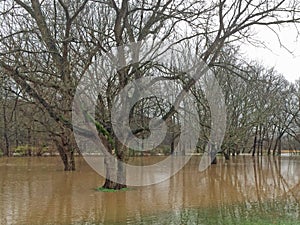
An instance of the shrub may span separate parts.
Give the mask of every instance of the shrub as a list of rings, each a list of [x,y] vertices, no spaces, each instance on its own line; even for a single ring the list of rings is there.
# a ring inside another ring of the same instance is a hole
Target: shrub
[[[27,145],[20,145],[22,146],[18,146],[14,149],[13,154],[15,156],[24,156],[28,154],[30,150],[30,147]]]

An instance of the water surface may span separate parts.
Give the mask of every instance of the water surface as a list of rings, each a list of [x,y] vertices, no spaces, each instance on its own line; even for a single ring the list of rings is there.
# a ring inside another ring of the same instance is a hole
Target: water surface
[[[198,171],[200,156],[194,156],[182,170],[170,179],[158,184],[145,187],[135,187],[128,191],[115,193],[96,192],[95,188],[103,185],[104,179],[91,169],[82,158],[77,158],[77,172],[62,172],[62,164],[59,158],[55,157],[43,158],[0,158],[0,224],[132,224],[256,224],[297,224],[300,219],[300,157],[264,157],[238,156],[228,161],[219,160],[219,164],[213,166],[203,172]],[[135,164],[147,164],[160,159],[157,157],[147,157],[135,159]]]

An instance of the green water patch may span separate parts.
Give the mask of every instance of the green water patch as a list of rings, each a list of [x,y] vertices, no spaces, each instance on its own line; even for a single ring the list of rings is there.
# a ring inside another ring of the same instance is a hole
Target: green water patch
[[[258,203],[257,202],[251,203],[246,203],[226,206],[206,208],[189,208],[156,214],[137,219],[137,218],[127,218],[127,224],[146,225],[150,224],[155,225],[167,224],[170,225],[205,225],[269,225],[273,224],[282,225],[300,225],[300,207],[299,203],[276,202],[272,202]],[[125,224],[121,222],[113,224]]]
[[[128,191],[133,189],[130,188],[124,188],[117,190],[113,189],[109,189],[101,187],[96,188],[97,191],[102,192],[115,192]]]
[[[296,202],[285,202],[269,201],[271,202],[260,203],[256,202],[230,205],[226,206],[224,205],[217,207],[212,207],[206,208],[202,207],[194,208],[188,208],[166,212],[161,212],[157,214],[142,216],[140,213],[136,218],[132,217],[128,217],[125,221],[105,221],[104,223],[98,222],[88,222],[76,223],[76,225],[86,224],[87,225],[119,225],[123,224],[138,225],[276,225],[300,225],[300,204]]]

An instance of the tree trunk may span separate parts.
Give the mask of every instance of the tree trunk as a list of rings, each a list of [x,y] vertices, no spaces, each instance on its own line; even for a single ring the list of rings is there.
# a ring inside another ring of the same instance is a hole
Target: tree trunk
[[[284,132],[279,132],[279,134],[276,140],[273,152],[273,156],[274,155],[276,154],[276,150],[278,147],[278,153],[280,156],[281,152],[281,139],[284,134]]]
[[[230,155],[224,151],[223,153],[225,158],[225,160],[229,160],[230,159]]]
[[[281,137],[280,137],[278,145],[278,155],[281,155],[282,146]]]
[[[253,149],[252,156],[255,156],[256,148],[257,140],[258,126],[256,126],[255,137],[254,138]]]
[[[104,161],[105,166],[106,170],[106,176],[104,185],[101,187],[108,189],[115,189],[115,188],[117,184],[111,180],[115,177],[116,177],[116,170],[115,163],[114,159],[108,156],[105,156]]]
[[[259,126],[259,131],[258,133],[259,137],[257,143],[258,144],[257,149],[257,156],[261,155],[260,154],[262,155],[263,138],[262,131],[262,125]]]
[[[117,165],[118,163],[117,170],[118,168],[117,173],[117,181],[118,183],[117,182],[115,189],[117,190],[121,190],[119,189],[125,188],[127,187],[126,182],[126,168],[124,168],[123,164],[121,160],[122,159],[119,159]]]
[[[4,130],[3,135],[5,143],[5,148],[3,150],[3,155],[5,156],[9,156],[9,149],[10,145],[8,135],[8,124],[6,112],[6,106],[7,105],[3,104],[3,114]]]
[[[212,164],[217,164],[217,159],[215,155],[211,163]]]
[[[126,168],[124,168],[124,166],[122,162],[127,162],[128,160],[128,148],[121,143],[117,139],[115,143],[117,161],[110,155],[106,155],[104,160],[106,171],[106,177],[104,185],[101,187],[108,189],[112,189],[119,190],[127,187],[126,182]],[[106,148],[107,146],[110,153],[111,154],[112,154],[112,150],[110,145],[109,145],[107,141],[108,140],[104,141]],[[112,181],[117,179],[117,182]],[[102,139],[103,141],[103,136]]]
[[[66,165],[65,166],[65,171],[75,171],[76,167],[75,166],[75,160],[74,153],[73,149],[68,149],[67,152],[67,158],[68,160]]]
[[[115,159],[109,156],[106,156],[104,160],[106,171],[106,176],[104,185],[101,187],[108,189],[112,189],[119,190],[127,187],[126,182],[126,171],[121,162],[123,162],[119,159],[117,162],[117,166],[115,160]],[[112,180],[116,180],[116,178],[118,182],[115,182]]]
[[[275,144],[273,150],[273,157],[276,153],[276,151],[278,143],[278,138],[276,138]]]
[[[61,137],[61,141],[54,139],[55,143],[56,143],[57,149],[62,160],[64,165],[64,170],[67,171],[75,171],[76,168],[75,165],[74,151],[71,144],[69,141],[65,141],[69,139],[65,137]]]
[[[18,127],[17,123],[18,125],[18,118],[17,113],[15,110],[13,115],[14,119],[14,123],[16,124],[15,127],[15,146],[19,146],[19,136],[18,132],[19,133]]]
[[[118,183],[116,183],[112,181],[107,178],[105,180],[104,186],[103,184],[102,188],[109,189],[115,189],[115,188],[117,184]]]
[[[274,139],[275,133],[275,126],[273,130],[272,129],[272,133],[271,140],[269,142],[268,153],[266,154],[270,155],[271,154],[271,150]]]
[[[217,153],[215,149],[214,149],[210,152],[211,160],[211,164],[217,164],[217,160],[216,155]]]
[[[175,141],[173,136],[170,149],[170,154],[173,155],[175,150],[175,144],[174,143]]]
[[[31,157],[33,152],[32,149],[32,140],[31,142],[32,137],[31,133],[31,129],[29,126],[27,129],[27,141],[28,147],[27,152],[26,154]]]
[[[127,187],[126,182],[126,168],[124,168],[123,163],[128,161],[128,150],[127,146],[123,146],[125,145],[117,140],[116,149],[117,156],[118,160],[117,165],[117,182],[118,182],[115,188],[116,189],[118,190]]]
[[[64,165],[64,171],[75,171],[75,165],[74,152],[71,150],[69,150],[62,146],[57,146],[59,153]]]
[[[102,188],[109,189],[121,189],[121,184],[120,186],[117,182],[113,181],[119,178],[117,178],[117,173],[119,165],[117,165],[115,158],[111,155],[113,155],[113,147],[106,137],[103,134],[99,133],[99,137],[101,140],[103,144],[109,153],[109,155],[107,152],[103,152],[104,154],[104,163],[106,171],[105,180],[104,184],[103,184]]]

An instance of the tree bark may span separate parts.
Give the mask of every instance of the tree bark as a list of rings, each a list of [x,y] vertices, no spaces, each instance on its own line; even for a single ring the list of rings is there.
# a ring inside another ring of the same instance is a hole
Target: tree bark
[[[257,141],[258,127],[259,126],[256,126],[255,137],[254,138],[253,149],[252,156],[255,156]]]
[[[106,170],[106,174],[105,181],[104,185],[101,187],[108,189],[115,189],[115,188],[117,184],[116,182],[112,181],[115,176],[116,178],[116,169],[114,161],[115,160],[108,156],[105,156],[104,161],[105,166]]]
[[[270,155],[271,153],[272,144],[274,140],[275,132],[275,126],[274,129],[272,131],[271,141],[270,139],[269,142],[268,153],[266,154]]]
[[[75,168],[75,163],[74,152],[66,147],[67,146],[62,146],[61,144],[57,144],[57,148],[64,165],[64,171],[73,171],[77,168]]]
[[[225,160],[230,160],[230,155],[224,151],[223,153],[225,158]]]
[[[128,148],[122,143],[117,140],[116,141],[116,152],[118,160],[117,165],[117,184],[115,188],[116,189],[118,190],[127,187],[126,182],[126,168],[124,168],[123,162],[127,162],[128,160]]]
[[[3,155],[5,156],[9,156],[9,149],[10,145],[8,135],[8,123],[6,110],[6,106],[7,105],[3,104],[3,116],[4,130],[3,135],[5,143],[5,146],[3,150]]]

